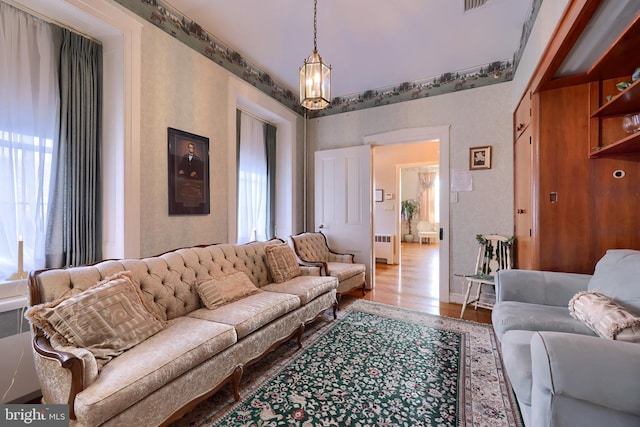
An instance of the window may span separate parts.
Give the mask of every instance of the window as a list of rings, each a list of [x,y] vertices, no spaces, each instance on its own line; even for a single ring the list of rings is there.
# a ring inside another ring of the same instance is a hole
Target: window
[[[44,267],[44,257],[47,211],[53,156],[54,137],[57,131],[58,105],[58,75],[56,65],[56,58],[51,25],[4,3],[0,3],[0,14],[4,24],[0,27],[0,39],[15,40],[15,43],[0,43],[0,56],[12,66],[0,68],[0,171],[0,279],[6,278],[18,271],[18,239],[23,238],[23,271]]]
[[[237,206],[237,243],[243,243],[256,240],[263,241],[274,237],[274,222],[275,154],[275,128],[245,113],[238,111],[238,139]]]
[[[418,172],[419,188],[419,193],[418,197],[420,206],[419,220],[426,221],[435,226],[435,225],[440,223],[440,219],[439,215],[440,211],[440,188],[439,171],[438,167],[429,167]]]
[[[17,271],[18,247],[14,233],[19,234],[17,239],[27,241],[27,249],[24,253],[24,270],[28,271],[31,267],[38,268],[44,266],[43,255],[37,256],[31,242],[43,243],[42,237],[36,238],[40,231],[44,231],[47,215],[48,200],[53,146],[53,140],[24,135],[0,130],[0,168],[3,172],[0,182],[0,214],[2,226],[2,238],[0,242],[0,269],[6,278]]]

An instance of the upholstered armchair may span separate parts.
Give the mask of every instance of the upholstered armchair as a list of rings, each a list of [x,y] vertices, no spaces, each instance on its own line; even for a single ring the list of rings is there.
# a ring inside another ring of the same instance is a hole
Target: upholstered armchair
[[[339,253],[330,249],[325,235],[319,232],[304,232],[290,237],[292,241],[294,250],[302,265],[317,266],[321,268],[321,275],[337,277],[339,284],[337,290],[337,299],[339,304],[342,295],[351,291],[357,288],[362,288],[363,296],[365,295],[365,264],[354,263],[354,255],[347,253]]]

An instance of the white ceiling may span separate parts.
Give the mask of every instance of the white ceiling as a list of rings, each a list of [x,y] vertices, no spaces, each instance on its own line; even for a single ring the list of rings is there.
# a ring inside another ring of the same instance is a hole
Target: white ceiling
[[[436,76],[511,58],[519,46],[523,25],[532,7],[532,0],[490,0],[483,6],[464,12],[464,0],[318,0],[317,23],[317,41],[318,51],[324,61],[332,66],[332,97],[343,96]],[[313,50],[313,0],[168,0],[169,4],[287,88],[298,93],[299,68]]]

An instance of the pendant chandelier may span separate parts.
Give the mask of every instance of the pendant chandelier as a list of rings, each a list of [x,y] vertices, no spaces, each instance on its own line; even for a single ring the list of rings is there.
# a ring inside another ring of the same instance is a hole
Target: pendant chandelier
[[[300,104],[310,110],[320,110],[329,105],[331,80],[331,67],[325,64],[317,51],[317,0],[314,0],[314,49],[312,54],[305,60],[303,65],[300,69]]]

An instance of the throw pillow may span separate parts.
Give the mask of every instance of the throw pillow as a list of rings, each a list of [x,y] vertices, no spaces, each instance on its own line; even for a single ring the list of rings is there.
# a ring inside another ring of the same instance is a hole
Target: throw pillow
[[[575,295],[569,303],[569,309],[572,317],[583,322],[601,337],[614,340],[634,342],[640,342],[640,317],[636,317],[619,305],[611,298],[599,292],[593,291],[584,291]]]
[[[295,254],[292,249],[288,244],[284,243],[283,244],[271,245],[266,246],[265,249],[267,263],[273,279],[277,283],[282,283],[290,279],[301,275],[302,273]]]
[[[601,259],[597,262],[594,273],[589,282],[587,290],[600,292],[615,300],[618,304],[622,305],[625,309],[638,316],[640,315],[640,292],[637,285],[632,285],[637,283],[640,276],[640,251],[628,249],[609,249]]]
[[[253,284],[248,276],[242,271],[235,272],[218,278],[213,278],[200,281],[194,285],[202,301],[208,309],[214,309],[247,296],[263,292]]]
[[[73,296],[69,296],[50,302],[31,307],[25,314],[31,323],[41,328],[48,336],[57,340],[63,345],[70,345],[91,351],[101,366],[108,361],[150,337],[164,328],[166,324],[154,316],[144,304],[139,287],[135,284],[131,272],[125,271],[111,276],[82,292]]]

